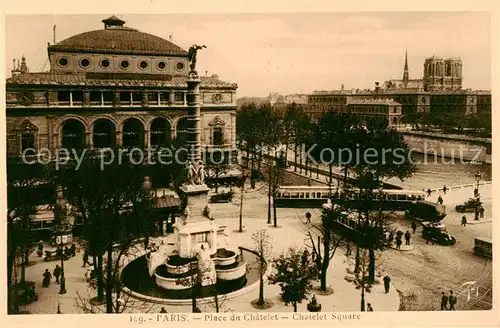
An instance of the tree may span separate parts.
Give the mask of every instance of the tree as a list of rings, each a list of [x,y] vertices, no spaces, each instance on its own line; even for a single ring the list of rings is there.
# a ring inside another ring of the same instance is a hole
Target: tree
[[[258,269],[259,275],[259,297],[257,302],[257,306],[261,307],[265,306],[266,302],[264,298],[264,276],[266,272],[267,268],[267,261],[271,253],[272,249],[272,239],[267,233],[265,229],[260,229],[252,235],[252,240],[254,241],[255,247],[259,257],[259,265]]]
[[[334,256],[337,249],[344,239],[335,234],[334,223],[340,216],[345,215],[342,207],[338,205],[334,205],[329,209],[324,209],[321,218],[321,226],[318,227],[320,235],[316,247],[312,236],[310,232],[308,232],[311,243],[311,247],[317,264],[316,265],[320,279],[320,291],[327,292],[326,276],[330,261]],[[321,250],[321,242],[323,247],[323,253]]]
[[[126,250],[136,238],[147,237],[155,230],[153,225],[156,214],[150,191],[143,188],[145,173],[145,165],[138,165],[129,157],[111,160],[102,156],[110,156],[111,153],[100,155],[90,152],[84,158],[77,170],[75,161],[70,161],[62,169],[52,172],[53,179],[64,188],[66,197],[69,203],[75,206],[84,219],[84,229],[83,236],[88,242],[89,250],[98,261],[94,261],[95,269],[97,278],[98,300],[103,300],[103,287],[105,288],[106,306],[108,314],[113,312],[112,294],[114,289],[113,278],[113,253],[115,249]],[[104,284],[103,268],[103,256],[107,252],[106,279],[107,283]],[[117,150],[112,154],[120,154]],[[103,162],[110,164],[103,166]]]
[[[43,166],[39,164],[28,164],[19,157],[8,157],[7,162],[7,277],[8,303],[8,313],[16,313],[18,309],[16,298],[17,296],[13,287],[13,274],[15,267],[16,258],[19,254],[21,258],[21,279],[20,286],[25,285],[25,269],[28,262],[28,254],[30,243],[32,238],[31,229],[31,218],[36,212],[36,205],[45,204],[50,203],[53,198],[53,187],[43,180]]]
[[[274,271],[272,275],[269,276],[269,284],[277,284],[280,286],[282,299],[285,301],[285,305],[292,304],[295,313],[297,310],[297,305],[307,298],[312,289],[312,282],[316,276],[316,271],[308,250],[301,251],[290,247],[287,254],[283,254],[273,260]]]
[[[285,175],[284,168],[279,164],[279,160],[274,157],[268,157],[267,163],[268,197],[268,219],[267,223],[271,225],[271,215],[274,219],[273,221],[273,225],[276,229],[278,227],[277,222],[277,216],[276,197],[277,199],[279,189],[283,183]],[[272,216],[271,213],[271,207],[272,209]]]
[[[209,160],[206,161],[206,166],[209,173],[209,179],[213,181],[214,186],[215,184],[215,192],[218,193],[219,179],[220,175],[226,173],[230,168],[230,163],[228,162],[229,158],[222,152],[218,151],[211,153]]]
[[[365,311],[365,292],[370,293],[373,282],[369,282],[368,275],[369,257],[367,253],[367,249],[360,252],[359,265],[359,270],[354,270],[347,268],[346,270],[348,274],[345,278],[345,280],[354,284],[356,288],[361,290],[360,311]]]

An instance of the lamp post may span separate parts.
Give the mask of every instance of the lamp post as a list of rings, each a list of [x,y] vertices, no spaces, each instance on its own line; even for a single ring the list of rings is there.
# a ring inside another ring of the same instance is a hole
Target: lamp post
[[[59,236],[60,240],[59,247],[60,251],[61,263],[61,270],[60,285],[60,289],[59,294],[64,294],[67,292],[65,286],[64,261],[65,253],[64,255],[63,242],[63,236],[62,234]]]
[[[479,208],[480,204],[479,183],[481,179],[481,174],[478,170],[475,175],[476,183],[477,181],[476,188],[477,193],[473,196],[476,198],[475,211],[475,216],[474,220],[479,220]]]

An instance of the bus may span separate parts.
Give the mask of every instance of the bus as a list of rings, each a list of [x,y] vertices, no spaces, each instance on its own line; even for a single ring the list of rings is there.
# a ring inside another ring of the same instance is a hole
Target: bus
[[[492,240],[488,238],[482,237],[476,237],[474,242],[474,246],[473,250],[476,255],[486,257],[491,259],[492,257]]]
[[[283,186],[278,189],[276,200],[276,207],[307,208],[319,208],[329,199],[335,200],[340,198],[342,191],[336,188],[332,188],[328,186]],[[374,190],[372,200],[377,209],[380,208],[386,210],[405,210],[408,203],[412,203],[424,200],[426,195],[424,191],[412,190],[383,189],[385,190]],[[355,208],[359,203],[359,195],[354,192],[349,194],[347,199],[349,207]]]

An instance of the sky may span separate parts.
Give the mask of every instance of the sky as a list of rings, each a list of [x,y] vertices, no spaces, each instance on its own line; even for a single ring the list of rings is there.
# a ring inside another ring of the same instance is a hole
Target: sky
[[[238,96],[266,96],[272,92],[286,94],[339,89],[343,83],[346,89],[371,89],[376,81],[381,82],[391,78],[402,79],[405,51],[407,48],[410,78],[422,78],[424,58],[435,55],[442,57],[461,57],[463,64],[463,87],[474,89],[491,89],[491,18],[488,12],[358,12],[354,13],[232,14],[180,14],[152,15],[114,14],[126,21],[126,26],[167,39],[172,34],[174,43],[185,49],[194,44],[204,44],[208,47],[198,53],[197,69],[200,73],[217,74],[222,80],[238,83]],[[47,43],[53,41],[53,25],[56,25],[56,43],[79,33],[103,28],[102,19],[109,17],[112,13],[97,15],[7,15],[5,19],[6,36],[5,63],[8,77],[12,68],[12,59],[25,56],[31,73],[48,69]]]

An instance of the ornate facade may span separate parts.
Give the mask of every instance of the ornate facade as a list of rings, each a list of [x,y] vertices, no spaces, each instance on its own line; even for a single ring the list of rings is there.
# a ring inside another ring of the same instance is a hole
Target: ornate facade
[[[169,41],[125,26],[125,21],[113,16],[104,20],[104,29],[79,34],[47,47],[51,71],[30,73],[25,58],[12,69],[12,77],[6,80],[7,124],[7,152],[12,155],[21,154],[25,149],[32,148],[38,150],[45,149],[93,147],[103,148],[117,145],[126,148],[167,146],[174,138],[184,136],[187,131],[187,81],[189,70],[189,53]],[[206,151],[213,149],[234,150],[236,143],[236,96],[237,84],[221,81],[217,75],[201,77],[200,95],[201,99],[201,142]]]

